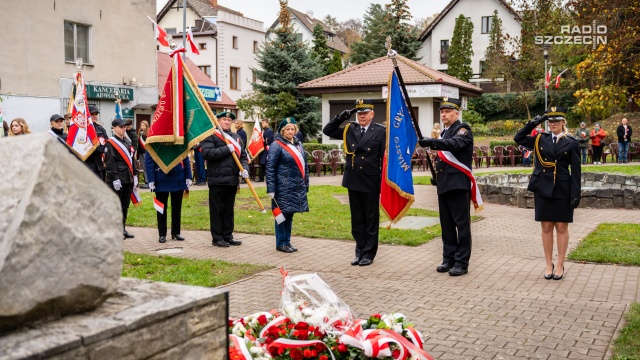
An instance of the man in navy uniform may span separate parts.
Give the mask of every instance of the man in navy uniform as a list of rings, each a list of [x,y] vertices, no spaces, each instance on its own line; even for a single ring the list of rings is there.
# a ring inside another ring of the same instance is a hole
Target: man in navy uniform
[[[470,259],[472,242],[470,224],[471,182],[468,175],[438,156],[436,160],[436,180],[432,179],[432,184],[437,186],[440,223],[442,230],[443,252],[443,263],[437,267],[437,272],[448,272],[450,276],[459,276],[467,273]],[[429,147],[433,150],[441,150],[450,152],[452,156],[469,169],[472,167],[473,143],[473,136],[469,125],[458,120],[461,102],[457,99],[444,98],[440,106],[440,114],[444,129],[440,139],[424,138],[419,141],[420,146]]]
[[[354,109],[346,110],[335,117],[324,127],[323,133],[329,137],[342,139],[346,158],[346,162],[342,185],[348,189],[351,217],[352,235],[356,242],[355,257],[351,265],[367,266],[373,262],[378,248],[379,212],[380,191],[382,160],[385,152],[386,130],[383,125],[371,123],[374,116],[374,103],[369,100],[357,100]],[[343,122],[350,119],[354,112],[357,112],[357,121],[349,122],[342,126]]]

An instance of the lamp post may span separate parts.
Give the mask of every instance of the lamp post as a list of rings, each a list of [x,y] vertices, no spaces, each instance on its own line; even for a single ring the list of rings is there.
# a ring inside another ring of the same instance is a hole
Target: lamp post
[[[545,68],[545,74],[544,72],[545,80],[545,108],[544,106],[545,112],[548,108],[548,87],[546,82],[546,78],[548,73],[548,64],[549,50],[549,46],[545,44],[543,47],[543,52]],[[548,127],[548,123],[545,122],[545,131],[549,131]]]

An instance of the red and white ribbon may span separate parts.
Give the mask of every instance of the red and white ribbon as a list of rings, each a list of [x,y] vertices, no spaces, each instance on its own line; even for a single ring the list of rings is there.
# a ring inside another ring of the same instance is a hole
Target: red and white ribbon
[[[333,360],[335,360],[335,357],[331,351],[323,341],[317,340],[296,340],[284,338],[279,338],[274,341],[268,345],[268,348],[274,347],[275,348],[293,349],[294,348],[302,348],[310,346],[314,346],[318,344],[322,344],[327,349]]]
[[[303,156],[298,148],[291,144],[286,144],[280,140],[276,140],[284,150],[288,152],[293,158],[300,172],[303,179],[305,178],[305,161]]]
[[[345,332],[340,338],[338,342],[363,350],[365,355],[372,358],[379,357],[388,357],[393,356],[389,343],[394,343],[399,347],[399,352],[395,359],[406,359],[410,354],[421,360],[434,360],[427,352],[422,349],[422,343],[418,334],[415,330],[408,332],[418,340],[411,342],[396,332],[389,330],[381,330],[377,329],[371,330],[362,330],[362,325],[358,324]]]
[[[232,144],[234,148],[237,155],[240,156],[241,154],[241,146],[233,137],[226,133],[220,133],[220,131],[216,129],[215,131],[215,135],[224,141],[225,137],[231,145]],[[224,134],[224,139],[223,137]]]
[[[268,331],[271,327],[277,327],[281,325],[286,322],[287,318],[286,316],[278,316],[270,322],[264,327],[260,333],[260,337],[262,338],[266,337],[266,335]]]
[[[469,168],[464,164],[459,161],[451,152],[447,151],[438,150],[437,153],[438,155],[443,161],[457,169],[466,175],[469,179],[471,183],[471,198],[473,202],[475,211],[482,210],[483,201],[482,200],[479,188],[477,185],[476,180],[470,168]]]
[[[229,334],[229,338],[234,348],[243,356],[238,359],[239,360],[249,360],[253,359],[246,345],[245,340],[235,335],[231,334]]]

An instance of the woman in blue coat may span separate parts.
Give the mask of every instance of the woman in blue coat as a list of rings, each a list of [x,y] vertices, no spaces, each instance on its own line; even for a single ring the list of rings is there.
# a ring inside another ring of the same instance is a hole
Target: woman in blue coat
[[[170,196],[172,205],[171,214],[171,238],[181,241],[185,239],[180,235],[181,213],[181,209],[183,193],[192,183],[192,174],[189,157],[186,157],[183,161],[179,163],[166,174],[160,168],[150,155],[147,151],[145,157],[145,173],[149,185],[149,189],[156,192],[156,199],[164,205],[165,211],[162,213],[156,211],[160,243],[166,243],[167,225],[167,217],[166,210]]]
[[[298,250],[290,244],[292,221],[294,213],[309,211],[307,196],[309,189],[309,170],[303,146],[295,137],[299,130],[296,120],[291,117],[283,119],[278,128],[278,133],[271,145],[267,156],[266,177],[267,193],[273,199],[271,208],[279,207],[285,220],[279,224],[275,221],[276,243],[276,250],[281,252],[290,253]]]

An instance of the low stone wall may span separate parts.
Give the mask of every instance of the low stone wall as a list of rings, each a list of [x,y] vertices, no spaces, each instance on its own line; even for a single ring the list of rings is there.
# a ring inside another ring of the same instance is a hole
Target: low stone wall
[[[580,208],[613,208],[640,209],[640,177],[600,173],[583,173],[581,178],[582,186]],[[523,208],[534,208],[533,193],[526,189],[528,185],[531,174],[504,174],[500,175],[490,175],[476,177],[484,201],[497,204],[515,206]]]
[[[126,278],[121,278],[116,294],[94,311],[78,315],[67,316],[57,320],[33,325],[22,329],[0,334],[0,359],[6,359],[168,359],[227,359],[227,339],[228,299],[227,292],[215,289],[156,282]]]

